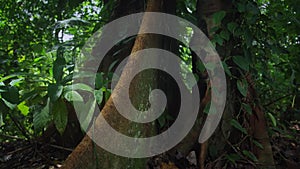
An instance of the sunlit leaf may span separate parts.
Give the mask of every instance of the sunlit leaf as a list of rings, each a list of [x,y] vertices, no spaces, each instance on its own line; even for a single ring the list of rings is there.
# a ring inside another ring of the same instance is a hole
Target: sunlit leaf
[[[277,125],[277,122],[274,116],[270,113],[268,113],[268,115],[274,127],[278,126]]]
[[[26,102],[22,101],[24,102],[21,103],[17,106],[18,108],[24,116],[27,116],[29,112],[29,108],[30,107],[26,106]]]

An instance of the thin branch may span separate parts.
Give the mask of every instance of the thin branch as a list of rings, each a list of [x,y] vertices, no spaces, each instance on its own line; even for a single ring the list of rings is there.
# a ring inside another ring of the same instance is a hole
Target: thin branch
[[[292,95],[294,93],[290,93],[288,94],[283,96],[271,101],[272,102],[270,102],[266,104],[262,106],[265,107],[266,107],[271,105],[283,99]]]

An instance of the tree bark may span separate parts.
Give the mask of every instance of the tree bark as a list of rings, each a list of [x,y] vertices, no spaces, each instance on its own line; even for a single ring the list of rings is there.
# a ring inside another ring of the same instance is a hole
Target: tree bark
[[[79,145],[76,148],[67,159],[61,168],[68,169],[104,168],[104,169],[111,168],[145,168],[146,164],[146,159],[133,159],[121,157],[108,152],[99,147],[86,135]],[[121,116],[117,111],[111,97],[105,105],[101,112],[101,113],[108,123],[117,131],[124,134],[130,135],[133,133],[129,133],[128,129],[134,129],[136,132],[141,131],[145,136],[150,135],[154,132],[155,126],[151,124],[143,125],[140,126],[133,124]],[[132,89],[129,94],[131,96],[131,100],[134,106],[143,102],[148,102],[148,97],[144,97],[147,93],[145,94],[149,86],[144,84],[151,84],[155,86],[155,72],[149,72],[144,74],[135,79],[131,84]],[[142,34],[137,36],[131,53],[147,48],[161,47],[161,40],[158,36],[146,34]],[[114,93],[123,92],[122,87],[124,83],[130,83],[128,76],[132,71],[130,70],[136,65],[127,64],[124,69],[117,85],[115,88]],[[146,11],[151,12],[156,12],[161,11],[161,0],[149,0],[148,2]],[[139,64],[141,61],[139,57],[135,57],[132,54],[129,58],[127,63],[132,63]],[[101,128],[102,125],[98,117],[95,122],[95,128]],[[142,22],[141,29],[147,27],[147,18],[144,17]],[[119,145],[118,140],[111,140],[112,144]],[[96,129],[94,135],[97,137],[106,137],[104,136],[99,136]],[[122,99],[116,94],[116,99]]]

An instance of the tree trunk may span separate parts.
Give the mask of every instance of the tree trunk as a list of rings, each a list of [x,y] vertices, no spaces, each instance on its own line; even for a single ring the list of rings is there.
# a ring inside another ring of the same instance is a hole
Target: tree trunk
[[[70,168],[71,169],[102,168],[106,169],[111,168],[145,168],[146,164],[146,159],[137,159],[121,157],[108,152],[99,147],[86,135],[81,142],[66,160],[62,168],[66,169]],[[105,105],[101,112],[102,115],[111,126],[119,132],[127,135],[131,135],[136,133],[129,133],[129,129],[132,129],[136,132],[140,131],[143,135],[148,136],[154,133],[155,126],[151,123],[146,125],[139,125],[133,124],[119,114],[115,107],[111,97]],[[145,97],[148,93],[144,91],[149,91],[149,84],[155,87],[155,72],[149,71],[134,79],[130,87],[132,89],[129,94],[133,105],[140,105],[148,102],[148,96]],[[130,83],[130,79],[128,79],[128,75],[132,73],[132,69],[141,62],[141,58],[131,55],[128,60],[127,64],[124,69],[117,85],[112,95],[116,94],[114,100],[123,99],[117,96],[119,92],[123,92],[122,87],[124,83]],[[159,36],[145,34],[137,36],[132,52],[132,53],[147,48],[161,48],[161,40]],[[147,12],[161,11],[161,6],[162,4],[160,0],[149,0],[147,6]],[[101,128],[102,124],[100,119],[98,117],[95,122],[95,129]],[[148,18],[144,18],[140,29],[147,27]],[[117,146],[123,146],[118,140],[111,140],[111,143]],[[88,132],[94,132],[95,137],[102,137],[95,131],[90,131]]]

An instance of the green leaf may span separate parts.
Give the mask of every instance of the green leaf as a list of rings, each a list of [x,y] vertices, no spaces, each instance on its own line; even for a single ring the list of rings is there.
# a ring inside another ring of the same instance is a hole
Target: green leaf
[[[27,104],[24,104],[27,102],[24,101],[17,106],[18,108],[24,116],[27,116],[29,112],[29,107],[25,105]]]
[[[24,78],[20,78],[12,80],[11,81],[9,84],[12,86],[15,86],[23,82]]]
[[[54,60],[53,67],[53,76],[57,83],[61,81],[62,80],[63,74],[64,73],[63,70],[65,66],[66,62],[64,58],[65,57],[60,56],[59,55],[55,61]]]
[[[67,101],[72,102],[76,101],[83,102],[83,98],[82,97],[78,92],[74,91],[69,91],[65,93],[64,96],[64,97]]]
[[[103,75],[103,73],[97,73],[96,76],[95,83],[95,87],[96,89],[100,89],[104,84]]]
[[[250,105],[248,104],[242,103],[242,106],[247,113],[251,115],[252,113],[252,109]]]
[[[48,87],[48,96],[50,97],[50,101],[53,102],[55,102],[61,95],[63,90],[63,86],[58,84],[49,84]]]
[[[64,134],[63,133],[67,125],[68,117],[68,113],[67,108],[64,102],[60,99],[61,100],[57,100],[54,104],[53,102],[53,106],[52,110],[54,123],[56,127],[60,134]]]
[[[49,113],[49,109],[50,99],[48,99],[47,104],[41,111],[38,111],[34,112],[33,119],[33,125],[36,132],[40,132],[41,131],[45,128],[46,128],[51,119]]]
[[[224,69],[224,70],[228,76],[229,75],[231,78],[232,76],[231,72],[226,62],[224,61],[222,61],[222,65]]]
[[[246,80],[238,80],[237,83],[237,87],[241,94],[245,97],[247,96],[248,88],[248,84]]]
[[[226,155],[226,158],[234,164],[237,163],[235,162],[241,159],[241,157],[237,154],[232,154],[234,153]]]
[[[249,71],[249,65],[250,65],[248,61],[245,57],[239,56],[234,56],[233,59],[234,63],[236,64],[242,69],[246,71]]]
[[[259,8],[252,3],[250,2],[249,1],[246,7],[247,11],[248,11],[252,14],[254,15],[258,15],[260,12]]]
[[[12,104],[12,103],[8,101],[3,98],[2,100],[5,105],[10,109],[12,110],[16,108],[14,107],[18,106],[16,104]]]
[[[246,129],[242,127],[242,126],[239,122],[234,119],[233,118],[230,122],[231,125],[242,132],[242,133],[247,134],[247,133]]]
[[[246,43],[246,44],[248,48],[252,46],[253,38],[251,33],[249,29],[246,29],[244,32],[244,36]]]
[[[203,112],[207,114],[209,113],[209,110],[211,106],[211,102],[207,103],[209,104],[206,104],[204,109]]]
[[[100,90],[96,90],[94,91],[94,95],[98,104],[101,104],[103,100],[103,91],[101,88]]]
[[[111,93],[111,89],[105,89],[105,102],[107,102],[110,97]]]
[[[198,70],[203,73],[206,69],[205,68],[204,64],[200,61],[197,61],[196,64],[197,70]]]
[[[256,162],[258,161],[258,160],[255,155],[251,152],[246,150],[243,150],[243,154],[252,160]]]
[[[4,124],[3,119],[3,115],[1,111],[0,114],[0,126],[1,128]]]
[[[9,86],[6,88],[6,92],[4,92],[1,94],[2,98],[3,98],[7,101],[13,104],[18,104],[19,102],[19,92],[17,87],[13,86]]]
[[[268,115],[274,127],[278,126],[277,125],[277,122],[274,116],[270,113],[268,113]]]
[[[40,54],[41,53],[44,51],[43,45],[39,44],[35,44],[33,47],[33,52]]]
[[[221,23],[221,22],[226,15],[226,12],[224,11],[221,11],[214,13],[212,17],[213,17],[213,20],[215,24],[217,24]]]
[[[166,123],[166,119],[165,115],[161,115],[157,120],[160,127],[161,128],[163,128],[164,127]]]
[[[230,32],[234,34],[235,29],[238,27],[238,24],[234,22],[231,22],[227,24],[227,27]]]
[[[237,3],[237,8],[239,12],[245,12],[246,11],[246,7],[245,4],[239,3]]]
[[[212,40],[212,43],[216,43],[221,46],[222,46],[224,41],[221,37],[222,36],[217,35],[216,34]]]
[[[224,30],[222,32],[221,30],[220,36],[224,39],[228,41],[230,38],[229,32]]]
[[[261,149],[263,149],[263,145],[258,142],[259,141],[253,140],[252,141],[255,145]]]

